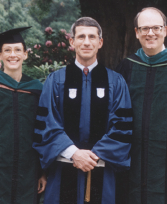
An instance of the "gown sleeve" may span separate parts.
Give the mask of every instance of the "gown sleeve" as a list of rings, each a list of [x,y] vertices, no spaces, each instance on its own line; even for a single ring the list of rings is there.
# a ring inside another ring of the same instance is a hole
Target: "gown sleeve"
[[[56,80],[55,79],[55,74],[57,73],[53,73],[48,76],[48,77],[44,85],[41,96],[39,101],[39,105],[37,113],[35,128],[35,130],[33,148],[40,153],[40,160],[42,168],[46,168],[55,160],[58,155],[68,147],[71,145],[73,145],[73,141],[69,138],[64,130],[62,118],[61,118],[57,105],[55,101],[60,97],[59,92],[59,87],[60,83]]]
[[[99,157],[113,167],[113,169],[118,170],[116,171],[122,170],[129,169],[131,160],[129,153],[131,147],[132,137],[132,125],[133,127],[132,117],[133,113],[132,112],[131,102],[128,88],[126,83],[122,76],[119,73],[117,80],[117,81],[114,85],[110,83],[109,86],[109,107],[108,126],[108,130],[106,134],[93,146],[92,151],[93,152]]]

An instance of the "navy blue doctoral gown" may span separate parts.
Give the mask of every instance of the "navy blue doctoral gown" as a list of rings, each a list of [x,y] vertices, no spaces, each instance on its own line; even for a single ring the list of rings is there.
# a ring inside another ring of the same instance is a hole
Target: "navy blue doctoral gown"
[[[114,172],[117,171],[129,169],[131,160],[129,153],[131,147],[132,127],[131,101],[130,98],[128,88],[122,76],[114,71],[104,68],[107,71],[109,91],[108,112],[108,116],[105,134],[96,142],[91,150],[94,153],[100,158],[105,161],[105,164],[103,178],[103,187],[101,204],[115,204],[115,177]],[[61,162],[57,162],[56,159],[61,152],[74,143],[65,132],[64,127],[64,115],[63,111],[64,91],[64,86],[66,74],[66,68],[61,68],[63,69],[50,74],[45,82],[39,103],[39,108],[41,108],[41,113],[39,110],[37,117],[38,125],[36,126],[35,133],[37,141],[33,143],[33,148],[39,152],[41,164],[43,169],[52,168],[53,164],[56,165],[54,172],[50,173],[48,177],[48,181],[45,194],[45,204],[59,204],[60,186],[61,181],[60,177],[61,173]],[[91,93],[91,71],[87,77],[82,73],[82,85],[81,106],[79,127],[80,141],[88,142],[90,133],[90,123]],[[84,204],[85,173],[78,169],[77,198],[77,204]]]

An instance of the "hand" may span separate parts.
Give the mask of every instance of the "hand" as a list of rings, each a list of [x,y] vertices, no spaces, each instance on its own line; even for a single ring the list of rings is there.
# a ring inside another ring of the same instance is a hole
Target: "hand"
[[[39,180],[38,181],[38,194],[39,194],[44,191],[46,186],[47,180],[45,173],[43,173],[43,174]]]
[[[97,159],[98,161],[99,157],[97,157],[94,153],[89,150],[82,150],[78,149],[73,155],[72,157],[73,161],[74,161],[73,166],[79,169],[80,169],[85,172],[92,170],[97,164]]]

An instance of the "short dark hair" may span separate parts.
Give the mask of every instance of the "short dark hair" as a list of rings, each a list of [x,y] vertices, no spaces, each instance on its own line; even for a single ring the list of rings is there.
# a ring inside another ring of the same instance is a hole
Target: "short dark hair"
[[[145,8],[144,8],[138,13],[134,19],[134,25],[137,29],[138,27],[138,19],[141,13],[146,10],[153,10],[158,12],[161,16],[163,20],[164,24],[165,27],[167,23],[167,19],[163,12],[158,9],[154,7],[147,7]]]
[[[92,27],[90,26],[94,27],[97,27],[98,31],[99,38],[102,38],[102,31],[101,27],[98,22],[94,19],[90,17],[81,17],[83,18],[79,18],[71,27],[71,36],[73,39],[75,35],[75,31],[77,30],[75,30],[77,26],[85,26]]]

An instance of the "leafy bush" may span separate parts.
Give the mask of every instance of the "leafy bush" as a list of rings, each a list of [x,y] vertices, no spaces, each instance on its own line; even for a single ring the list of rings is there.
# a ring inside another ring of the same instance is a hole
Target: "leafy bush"
[[[35,68],[39,70],[42,74],[42,77],[38,79],[42,82],[44,82],[51,71],[52,72],[58,70],[64,66],[60,61],[59,65],[55,60],[53,65],[49,65],[47,62],[44,66],[43,64],[40,66],[39,67],[35,66]]]
[[[34,79],[39,79],[43,77],[43,73],[41,72],[33,66],[31,67],[27,66],[24,62],[22,68],[23,69],[23,73],[33,78]]]
[[[45,80],[49,73],[54,71],[68,64],[72,61],[74,60],[75,56],[74,50],[70,45],[69,43],[70,33],[67,33],[65,29],[61,29],[58,33],[56,36],[56,34],[51,27],[47,27],[44,34],[45,38],[45,44],[37,44],[33,45],[31,44],[27,50],[28,52],[28,58],[25,62],[23,66],[23,72],[28,75],[34,78],[38,78],[41,82],[45,81]]]
[[[31,67],[35,65],[35,66],[39,66],[46,63],[47,62],[50,66],[55,61],[62,64],[67,64],[73,60],[75,55],[74,53],[74,49],[70,46],[69,42],[70,34],[65,31],[67,30],[62,29],[59,31],[57,35],[56,34],[52,29],[51,27],[47,27],[45,30],[45,35],[44,33],[45,39],[45,44],[36,44],[32,46],[32,45],[27,49],[29,57],[28,58],[26,61],[27,65]]]

